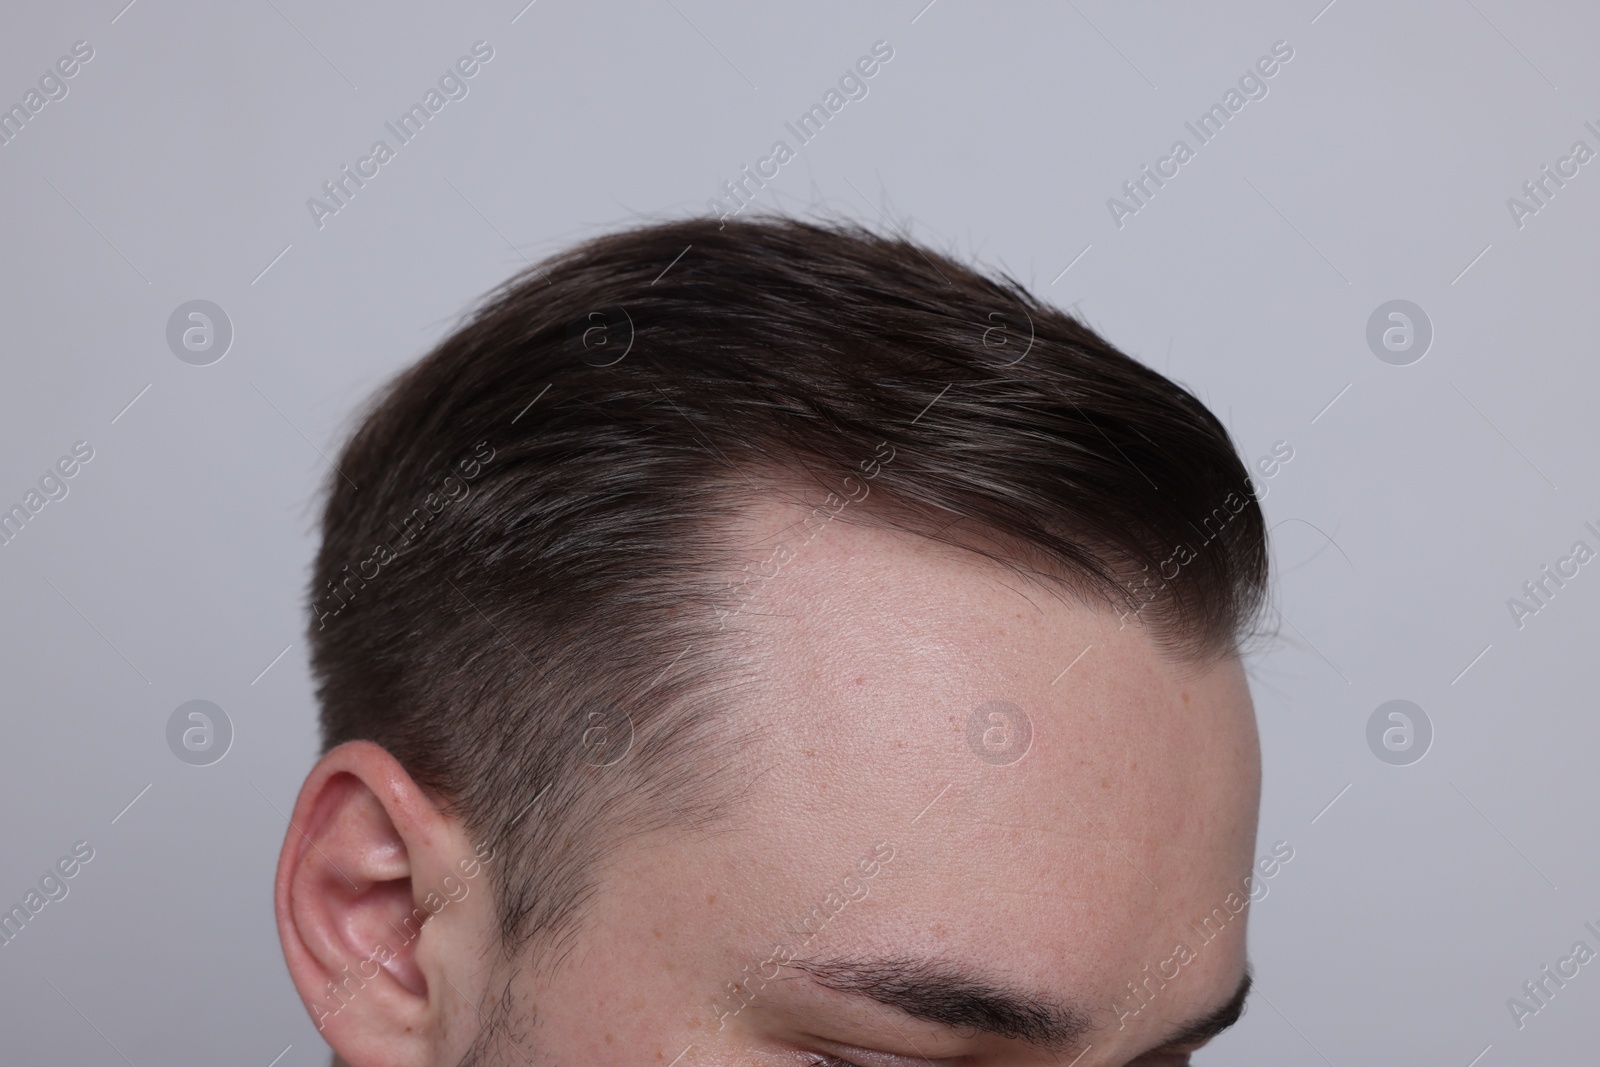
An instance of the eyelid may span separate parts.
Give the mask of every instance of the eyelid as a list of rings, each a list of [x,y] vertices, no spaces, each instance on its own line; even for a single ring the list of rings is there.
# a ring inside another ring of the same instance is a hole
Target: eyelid
[[[861,1067],[953,1067],[962,1062],[963,1057],[926,1058],[879,1051],[817,1037],[816,1042],[825,1049],[819,1055],[836,1057],[857,1064]]]

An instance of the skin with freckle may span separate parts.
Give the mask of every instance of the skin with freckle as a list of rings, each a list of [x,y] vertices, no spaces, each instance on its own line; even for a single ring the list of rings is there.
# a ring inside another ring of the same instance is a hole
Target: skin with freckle
[[[1249,692],[1237,658],[1194,670],[1164,660],[1141,630],[961,551],[909,535],[836,520],[763,589],[742,616],[743,653],[761,669],[762,691],[740,711],[760,737],[746,755],[762,771],[747,807],[713,832],[661,833],[612,859],[578,940],[556,968],[523,967],[509,978],[514,1002],[532,1006],[538,1022],[506,1036],[482,1062],[591,1065],[694,1064],[715,1067],[812,1064],[826,1054],[869,1067],[951,1062],[1000,1065],[1067,1063],[1087,1045],[1079,1067],[1134,1063],[1172,1029],[1226,1004],[1245,971],[1245,914],[1206,942],[1194,927],[1251,874],[1259,787],[1258,744]],[[1096,1028],[1064,1055],[1011,1039],[954,1030],[811,983],[800,967],[770,962],[778,945],[789,959],[927,956],[1082,1011]],[[495,988],[481,961],[492,929],[481,897],[431,950],[423,970],[460,973],[463,990]],[[1011,701],[1031,719],[1032,743],[1015,763],[985,762],[968,743],[970,713],[991,700]],[[777,503],[746,519],[753,558],[803,514]],[[1128,992],[1180,944],[1194,955],[1136,1014]],[[456,1000],[434,1063],[456,1062],[477,1027]]]

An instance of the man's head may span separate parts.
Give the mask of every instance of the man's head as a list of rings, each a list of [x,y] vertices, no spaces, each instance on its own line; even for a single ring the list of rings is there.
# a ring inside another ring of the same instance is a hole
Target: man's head
[[[1239,1007],[1259,776],[1254,719],[1236,650],[1261,604],[1267,563],[1261,511],[1224,428],[1191,394],[1123,355],[1073,318],[931,251],[855,230],[765,221],[659,225],[595,240],[513,279],[434,352],[384,390],[337,462],[313,581],[311,633],[327,753],[303,788],[278,872],[278,916],[290,969],[322,1032],[349,1063],[815,1064],[903,1067],[926,1062],[1119,1064],[1225,1023]]]

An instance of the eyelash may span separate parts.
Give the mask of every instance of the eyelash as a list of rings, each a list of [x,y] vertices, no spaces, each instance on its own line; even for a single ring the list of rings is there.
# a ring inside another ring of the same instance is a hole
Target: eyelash
[[[840,1058],[829,1056],[825,1056],[811,1061],[806,1067],[860,1067],[858,1065]]]

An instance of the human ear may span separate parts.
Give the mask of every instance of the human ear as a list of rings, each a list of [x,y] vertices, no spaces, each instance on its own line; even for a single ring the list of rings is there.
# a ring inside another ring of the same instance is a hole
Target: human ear
[[[320,759],[301,789],[281,851],[275,887],[275,907],[281,942],[292,980],[324,1038],[350,1067],[424,1067],[439,1060],[446,1002],[457,995],[450,981],[452,961],[463,956],[451,943],[465,938],[461,910],[442,921],[419,904],[458,857],[471,851],[457,822],[441,811],[392,756],[375,743],[362,741],[343,744]]]

